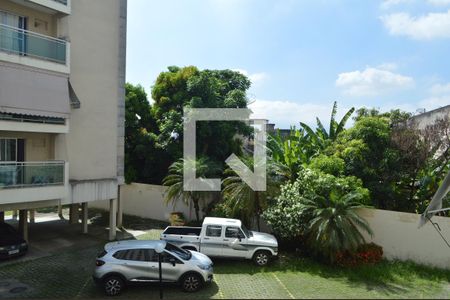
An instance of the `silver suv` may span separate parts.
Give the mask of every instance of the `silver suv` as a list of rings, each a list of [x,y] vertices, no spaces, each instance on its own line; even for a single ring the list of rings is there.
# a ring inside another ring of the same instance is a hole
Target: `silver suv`
[[[170,282],[179,283],[184,291],[189,292],[194,292],[201,288],[205,282],[211,282],[213,277],[212,261],[205,255],[195,251],[183,250],[172,244],[165,241],[128,240],[105,244],[104,251],[97,257],[96,266],[93,277],[94,281],[103,288],[106,294],[110,296],[118,295],[123,289],[127,285],[134,283],[147,283],[159,281],[159,272],[158,255],[155,249],[164,249],[161,255],[162,263],[162,278],[164,282]]]

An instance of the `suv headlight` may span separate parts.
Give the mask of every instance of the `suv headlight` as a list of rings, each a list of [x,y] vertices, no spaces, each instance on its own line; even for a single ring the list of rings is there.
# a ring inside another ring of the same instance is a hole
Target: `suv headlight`
[[[23,247],[27,246],[27,243],[25,242],[23,243],[21,243],[20,246]]]
[[[209,265],[198,265],[199,268],[206,271],[210,269],[212,267]]]

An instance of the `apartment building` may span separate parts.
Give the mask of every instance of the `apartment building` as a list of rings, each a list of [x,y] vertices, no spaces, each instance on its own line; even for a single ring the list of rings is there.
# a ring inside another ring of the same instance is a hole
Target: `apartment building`
[[[0,0],[0,223],[4,217],[4,211],[19,210],[19,227],[27,238],[27,215],[30,210],[59,205],[83,205],[83,230],[87,231],[87,209],[90,202],[109,199],[110,209],[110,240],[115,238],[116,222],[121,222],[119,187],[123,183],[124,163],[124,143],[126,24],[127,0]]]

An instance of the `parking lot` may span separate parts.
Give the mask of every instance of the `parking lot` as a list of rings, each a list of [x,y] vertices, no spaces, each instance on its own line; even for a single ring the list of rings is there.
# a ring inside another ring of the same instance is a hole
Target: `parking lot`
[[[438,279],[427,280],[428,274],[413,271],[414,267],[407,267],[402,271],[398,271],[397,265],[376,267],[370,270],[381,274],[371,274],[370,280],[358,274],[365,274],[363,269],[356,272],[341,271],[296,257],[283,255],[268,267],[262,269],[247,261],[214,260],[215,276],[214,282],[195,294],[185,294],[176,286],[164,286],[164,299],[202,299],[213,298],[217,299],[240,298],[409,298],[449,298],[450,292],[447,280]],[[82,235],[76,226],[65,225],[60,227],[53,225],[52,229],[59,228],[59,234],[46,232],[47,239],[37,243],[32,247],[41,252],[30,252],[30,256],[22,259],[0,263],[0,298],[104,298],[103,292],[93,284],[91,277],[96,255],[101,251],[105,241],[103,237],[104,228],[92,226],[90,235]],[[159,299],[158,285],[127,288],[120,297]],[[140,239],[158,238],[159,230],[155,229],[139,236]],[[39,238],[39,232],[35,232],[34,237]],[[45,249],[41,245],[48,245]],[[378,281],[372,280],[379,277]]]

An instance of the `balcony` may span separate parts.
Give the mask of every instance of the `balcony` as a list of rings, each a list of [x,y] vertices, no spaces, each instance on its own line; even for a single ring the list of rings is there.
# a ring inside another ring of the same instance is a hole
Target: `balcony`
[[[65,179],[65,174],[64,170],[65,166],[65,161],[49,161],[45,162],[4,162],[0,163],[0,189],[9,188],[15,188],[38,187],[47,186],[64,185]]]
[[[56,14],[61,13],[67,15],[71,14],[71,0],[10,0],[12,1],[25,6],[52,14]]]
[[[54,200],[67,198],[69,193],[68,174],[68,163],[63,161],[47,161],[43,162],[0,162],[0,204],[9,204],[38,201]]]
[[[4,60],[15,63],[23,64],[31,66],[65,73],[69,73],[69,51],[70,45],[67,41],[47,36],[26,30],[2,24],[0,24],[0,55],[0,60]]]

